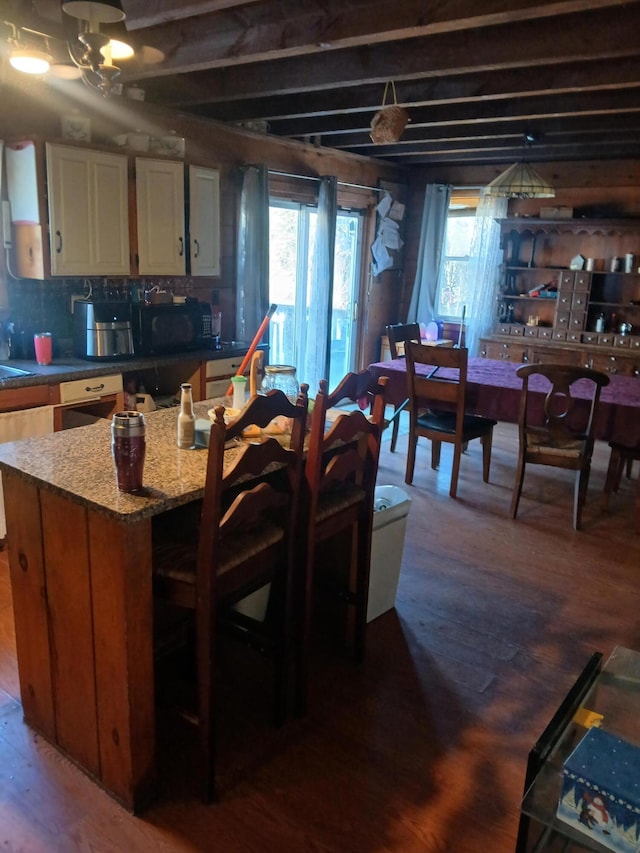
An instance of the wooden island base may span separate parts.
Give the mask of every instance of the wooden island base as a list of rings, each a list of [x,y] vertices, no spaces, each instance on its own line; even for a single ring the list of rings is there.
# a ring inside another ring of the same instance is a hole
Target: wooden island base
[[[151,548],[151,518],[124,523],[37,486],[10,472],[2,472],[9,535],[8,544],[20,686],[25,721],[78,764],[125,807],[136,813],[152,798],[155,782],[155,732],[152,633]]]

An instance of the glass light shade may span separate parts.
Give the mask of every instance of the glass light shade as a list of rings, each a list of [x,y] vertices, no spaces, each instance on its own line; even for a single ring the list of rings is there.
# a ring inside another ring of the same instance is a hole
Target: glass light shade
[[[555,189],[528,164],[524,162],[517,162],[488,184],[484,191],[486,195],[510,198],[555,198]]]
[[[125,60],[132,57],[134,54],[134,48],[126,42],[116,39],[111,38],[109,43],[111,58],[113,60]]]
[[[9,61],[12,67],[21,72],[34,75],[41,75],[45,74],[49,71],[51,63],[51,56],[45,52],[35,49],[17,49],[11,52]]]
[[[62,5],[63,11],[73,17],[88,21],[92,21],[100,24],[105,23],[114,23],[124,20],[126,16],[119,0],[63,0]]]

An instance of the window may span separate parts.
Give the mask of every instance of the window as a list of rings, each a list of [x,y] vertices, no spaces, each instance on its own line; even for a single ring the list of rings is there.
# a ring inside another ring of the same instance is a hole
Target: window
[[[451,196],[446,229],[442,271],[436,299],[436,312],[438,317],[447,320],[457,320],[461,318],[463,306],[469,304],[470,298],[468,291],[468,271],[475,226],[475,216],[479,198],[477,194],[472,194],[467,191],[463,193],[454,190]]]
[[[290,201],[272,199],[270,203],[270,241],[269,302],[278,306],[270,322],[270,362],[297,365],[304,346],[308,346],[308,288],[310,277],[316,221],[316,209],[311,205]],[[332,297],[329,387],[333,389],[347,372],[355,368],[356,313],[362,233],[362,214],[357,211],[337,210],[333,292]]]

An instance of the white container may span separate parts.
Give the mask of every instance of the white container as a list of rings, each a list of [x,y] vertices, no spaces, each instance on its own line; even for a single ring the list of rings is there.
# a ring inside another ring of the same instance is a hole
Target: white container
[[[367,622],[371,621],[394,607],[400,573],[408,513],[410,508],[411,498],[403,489],[392,485],[384,485],[375,487],[373,524]]]

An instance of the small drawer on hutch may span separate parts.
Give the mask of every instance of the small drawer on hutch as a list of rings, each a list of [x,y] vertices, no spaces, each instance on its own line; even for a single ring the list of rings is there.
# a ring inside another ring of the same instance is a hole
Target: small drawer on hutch
[[[566,330],[554,330],[552,339],[555,340],[566,340],[567,338],[567,334]]]
[[[602,334],[598,335],[598,344],[606,346],[614,346],[614,335],[610,333],[605,333],[607,334]]]
[[[559,294],[557,301],[558,309],[562,308],[569,309],[571,308],[573,302],[574,294],[572,291],[568,291],[562,292],[562,290]]]
[[[588,344],[597,344],[599,335],[593,332],[585,332],[582,336],[582,342]]]
[[[578,272],[575,274],[574,287],[575,291],[587,291],[590,289],[591,279],[591,274],[588,272]]]
[[[624,367],[624,358],[622,364],[618,360],[615,356],[594,355],[591,360],[591,367],[594,369],[610,373],[614,373],[623,372],[622,368]]]
[[[577,330],[582,331],[584,328],[586,320],[586,312],[572,312],[570,316],[570,320],[569,325],[572,330]]]
[[[563,289],[569,288],[573,288],[575,278],[574,273],[569,271],[561,272],[560,283],[560,287]]]
[[[587,292],[574,292],[572,296],[571,305],[572,310],[586,310],[588,299]]]
[[[532,337],[537,338],[538,336],[539,328],[536,326],[526,326],[524,332],[524,337]]]
[[[565,328],[569,325],[570,315],[569,311],[559,311],[559,309],[556,313],[555,325],[561,327],[565,327]]]
[[[510,332],[511,336],[524,337],[524,327],[520,325],[513,325]]]
[[[509,335],[510,333],[511,328],[511,324],[499,324],[497,328],[497,334],[504,335]]]
[[[577,331],[569,330],[566,336],[566,340],[572,342],[577,343],[581,343],[582,334],[581,331]]]
[[[630,337],[630,347],[633,349],[640,349],[640,336],[634,336]]]
[[[538,327],[538,336],[539,338],[551,340],[553,336],[553,329],[549,327]]]
[[[630,348],[630,338],[625,335],[614,335],[614,346],[619,347],[623,347]]]

